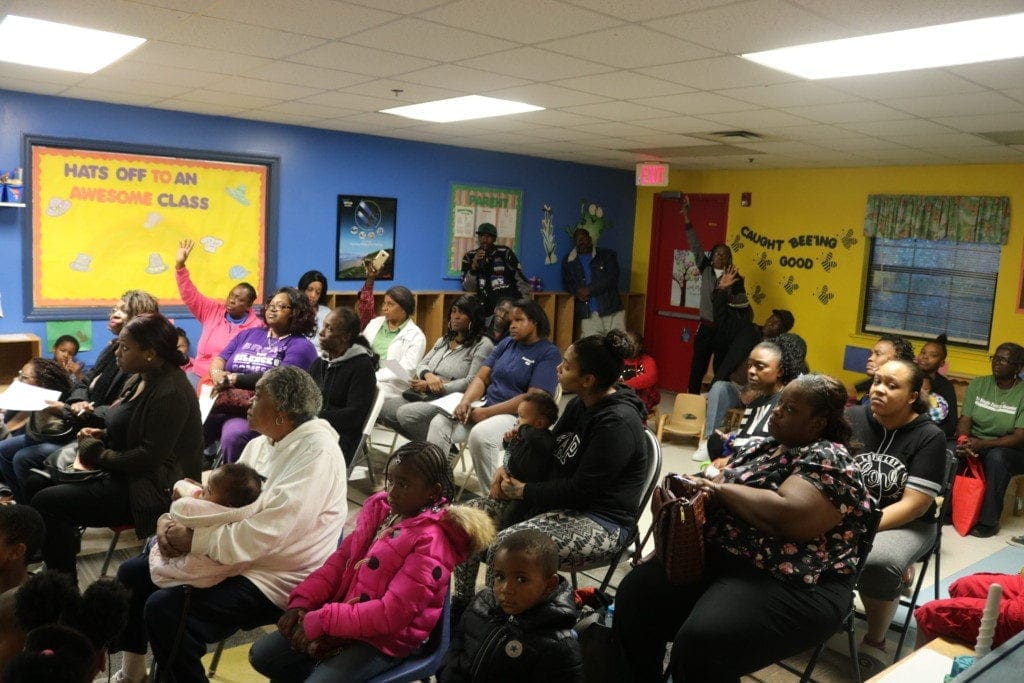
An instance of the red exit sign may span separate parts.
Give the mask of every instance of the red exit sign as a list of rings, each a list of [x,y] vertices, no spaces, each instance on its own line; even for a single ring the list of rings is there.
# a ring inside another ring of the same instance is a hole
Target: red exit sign
[[[644,162],[636,164],[636,185],[642,187],[663,187],[669,185],[669,164],[660,162]]]

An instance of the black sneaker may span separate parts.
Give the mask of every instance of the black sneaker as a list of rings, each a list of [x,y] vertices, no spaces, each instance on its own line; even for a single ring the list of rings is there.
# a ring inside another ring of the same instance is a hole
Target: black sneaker
[[[974,526],[970,533],[971,536],[982,538],[988,538],[996,535],[999,531],[998,525],[987,525],[978,523]]]

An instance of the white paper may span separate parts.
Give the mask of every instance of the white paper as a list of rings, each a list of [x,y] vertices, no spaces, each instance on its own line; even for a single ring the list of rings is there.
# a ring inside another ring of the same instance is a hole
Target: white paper
[[[385,359],[381,361],[382,366],[391,372],[394,377],[401,380],[407,381],[413,378],[413,375],[412,371],[408,370],[396,360],[390,359]]]
[[[36,411],[48,408],[47,401],[58,401],[60,397],[60,392],[56,390],[48,390],[16,380],[0,395],[0,410]]]
[[[454,213],[453,238],[470,238],[474,236],[476,226],[475,224],[475,210],[469,206],[455,206]]]
[[[497,211],[497,221],[496,225],[498,237],[512,239],[516,237],[517,218],[518,210],[509,208],[499,208]]]
[[[438,407],[449,416],[453,416],[454,411],[461,401],[464,395],[462,392],[453,392],[431,401],[429,403]],[[473,407],[479,407],[485,404],[483,400],[479,400],[469,404]]]
[[[491,223],[497,227],[498,220],[497,215],[497,207],[476,206],[475,209],[475,222],[474,233],[476,227],[483,223]]]
[[[878,683],[903,683],[909,681],[941,681],[950,671],[953,659],[929,648],[925,647],[916,651],[901,661],[889,671],[884,671],[876,678],[872,680]]]
[[[200,387],[198,398],[201,414],[201,419],[204,423],[214,404],[214,398],[211,394],[212,390],[212,385],[208,383],[203,383]]]

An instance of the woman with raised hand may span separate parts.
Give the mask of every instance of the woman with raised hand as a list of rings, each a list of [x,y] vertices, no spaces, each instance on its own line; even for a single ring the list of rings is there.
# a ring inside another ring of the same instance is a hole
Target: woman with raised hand
[[[379,358],[381,363],[377,372],[378,389],[388,397],[398,397],[408,386],[407,380],[422,358],[426,347],[425,335],[412,319],[415,309],[415,297],[409,289],[400,285],[390,287],[384,294],[380,314],[374,318],[375,308],[373,289],[376,273],[371,265],[366,264],[367,278],[359,294],[357,309],[363,328],[363,334]],[[407,377],[398,377],[383,365],[384,360],[395,361],[401,366]]]

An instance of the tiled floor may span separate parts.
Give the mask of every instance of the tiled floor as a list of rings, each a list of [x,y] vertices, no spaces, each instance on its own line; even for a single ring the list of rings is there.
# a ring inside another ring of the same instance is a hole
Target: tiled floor
[[[1013,501],[1009,498],[1000,533],[989,539],[959,536],[951,526],[944,527],[940,567],[941,597],[945,597],[945,588],[950,578],[967,571],[992,571],[1015,572],[1024,564],[1024,550],[1006,544],[1010,537],[1024,533],[1024,517],[1012,517]],[[816,669],[814,677],[817,681],[843,683],[852,680],[845,636],[840,634],[832,639]],[[110,536],[106,530],[89,530],[84,540],[80,568],[80,580],[84,586],[97,576]],[[699,465],[690,459],[697,443],[692,440],[671,440],[662,444],[663,472],[695,473]],[[743,680],[769,683],[794,681],[796,677],[774,665]],[[358,468],[350,485],[350,501],[360,504],[372,490]],[[111,573],[116,572],[116,563],[137,552],[138,544],[129,532],[124,534]],[[921,594],[920,603],[932,598],[933,571],[930,567]],[[256,633],[242,633],[231,640],[229,645],[238,645],[252,641]],[[630,568],[625,562],[616,572],[612,584],[616,585]],[[646,530],[650,522],[650,512],[646,510],[641,520],[641,529]],[[666,393],[662,406],[663,411],[671,411],[671,396]],[[596,585],[597,581],[581,577],[581,585]],[[889,652],[894,651],[897,637],[890,635]],[[806,658],[794,658],[793,663],[801,668]],[[865,669],[864,680],[878,671]],[[456,470],[457,484],[466,475]],[[858,619],[858,641],[864,627]],[[912,634],[907,641],[913,646]],[[350,520],[355,520],[354,507]],[[563,397],[563,405],[571,398]]]

